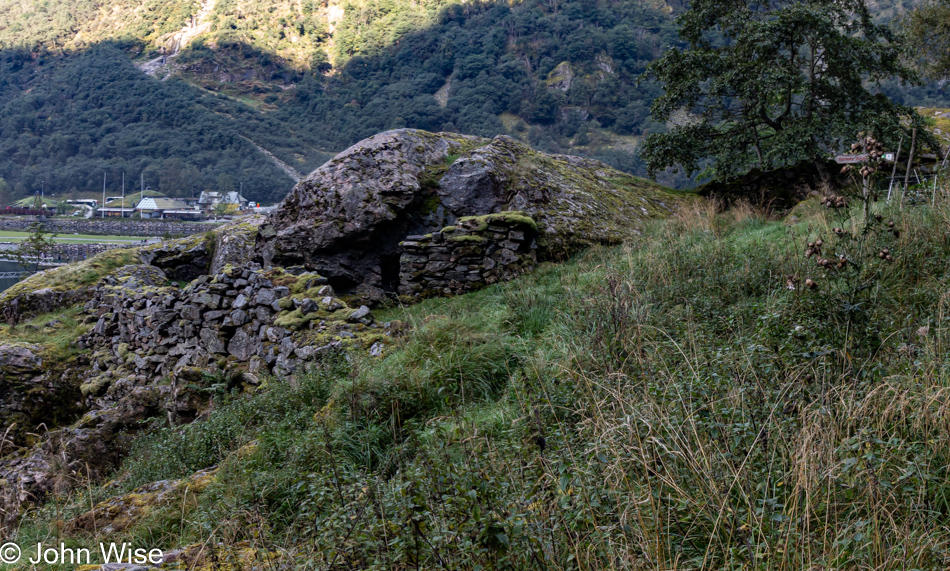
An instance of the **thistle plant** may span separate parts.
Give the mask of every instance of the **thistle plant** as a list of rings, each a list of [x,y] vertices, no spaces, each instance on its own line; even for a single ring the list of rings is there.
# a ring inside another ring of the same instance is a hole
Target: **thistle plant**
[[[862,134],[857,142],[852,144],[849,154],[854,155],[866,155],[867,157],[859,169],[856,165],[846,165],[842,168],[841,173],[850,175],[856,185],[860,184],[865,228],[870,224],[870,203],[873,197],[872,192],[873,184],[876,180],[883,159],[884,151],[883,144],[869,134]],[[860,177],[860,183],[857,178]]]
[[[814,264],[813,268],[806,271],[805,287],[825,309],[821,312],[829,319],[821,321],[828,326],[829,338],[839,338],[838,348],[849,358],[858,355],[871,356],[880,346],[882,341],[869,320],[869,310],[881,294],[885,275],[898,253],[901,233],[896,223],[879,214],[870,214],[869,203],[871,199],[865,186],[862,194],[864,215],[860,222],[852,220],[853,215],[846,197],[836,196],[825,198],[822,204],[833,211],[834,224],[829,236],[820,236],[807,243],[804,253],[809,265]],[[875,175],[877,164],[850,170],[860,176],[864,184]],[[789,276],[790,288],[798,282],[797,278]]]

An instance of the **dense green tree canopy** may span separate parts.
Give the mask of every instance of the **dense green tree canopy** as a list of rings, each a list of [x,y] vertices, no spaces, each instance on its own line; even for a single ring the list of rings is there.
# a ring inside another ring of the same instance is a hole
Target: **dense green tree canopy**
[[[679,20],[686,49],[672,49],[649,67],[649,75],[662,81],[667,91],[652,104],[655,118],[676,123],[668,132],[650,135],[641,151],[652,172],[677,165],[692,173],[709,164],[707,173],[714,179],[726,178],[753,168],[770,169],[803,161],[820,161],[866,130],[886,141],[894,140],[902,130],[899,118],[908,116],[919,123],[920,119],[912,109],[894,103],[874,85],[890,78],[911,81],[914,75],[901,63],[899,42],[888,28],[874,23],[864,0],[735,1],[695,0]]]
[[[925,73],[934,79],[941,80],[950,79],[950,0],[930,0],[908,13],[902,20],[903,29],[907,34],[910,59]]]
[[[123,173],[170,194],[186,194],[217,186],[223,172],[252,200],[277,200],[291,187],[291,181],[241,136],[246,137],[306,174],[332,153],[383,130],[400,127],[455,131],[486,136],[505,134],[521,137],[543,150],[595,156],[627,171],[646,173],[634,153],[635,138],[662,126],[651,122],[645,108],[660,91],[654,84],[635,85],[637,76],[677,35],[666,4],[658,0],[566,0],[554,5],[545,0],[527,0],[518,4],[422,2],[344,3],[345,13],[336,26],[332,51],[323,10],[317,3],[217,1],[210,18],[211,30],[191,44],[177,59],[178,71],[166,81],[144,76],[128,59],[148,59],[155,44],[133,39],[142,32],[133,27],[128,40],[116,41],[104,24],[53,25],[39,13],[16,14],[21,5],[11,0],[0,0],[0,13],[29,24],[39,44],[0,52],[0,173],[20,195],[28,194],[43,180],[57,191],[101,192],[103,170],[116,182]],[[86,40],[107,39],[71,52],[46,49],[67,44],[78,30]],[[11,46],[35,37],[0,26],[0,46]],[[288,57],[312,51],[323,56],[309,70]],[[134,20],[132,3],[116,0],[117,10]],[[102,3],[89,1],[89,9],[75,13],[85,22]],[[557,70],[569,70],[572,80],[556,86]],[[59,20],[64,5],[51,3],[47,14]],[[174,29],[175,19],[163,19],[167,29]],[[632,138],[616,146],[617,137]]]
[[[101,192],[105,172],[110,195],[119,193],[122,174],[126,175],[127,189],[137,188],[142,176],[145,184],[173,195],[191,195],[193,191],[215,189],[220,174],[228,172],[232,180],[243,181],[250,196],[259,201],[277,201],[294,185],[292,180],[249,142],[249,138],[304,171],[314,168],[331,155],[316,148],[318,141],[292,134],[280,121],[224,97],[200,91],[180,80],[158,81],[139,72],[119,45],[105,43],[76,54],[36,58],[24,50],[0,51],[0,173],[15,189],[13,198],[22,198],[39,189],[44,180],[47,192],[60,195],[74,189],[81,192]]]

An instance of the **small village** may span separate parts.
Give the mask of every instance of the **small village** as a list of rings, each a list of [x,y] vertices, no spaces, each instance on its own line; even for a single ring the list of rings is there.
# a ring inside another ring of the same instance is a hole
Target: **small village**
[[[72,198],[60,200],[53,194],[45,195],[38,191],[34,197],[21,200],[0,209],[0,216],[29,217],[41,220],[56,217],[88,219],[99,218],[123,218],[152,220],[208,221],[227,220],[244,215],[269,212],[273,207],[265,207],[244,197],[239,191],[203,191],[196,197],[169,197],[147,188],[140,192],[127,196],[103,196],[103,200],[92,198]]]
[[[168,238],[208,232],[224,222],[247,216],[266,213],[273,209],[248,200],[238,191],[219,191],[207,190],[194,197],[170,197],[144,186],[143,190],[134,194],[113,196],[103,193],[101,199],[83,197],[62,199],[54,193],[36,192],[34,196],[8,205],[0,205],[0,292],[24,277],[41,270],[87,259],[105,251],[117,248],[126,248],[160,242]]]

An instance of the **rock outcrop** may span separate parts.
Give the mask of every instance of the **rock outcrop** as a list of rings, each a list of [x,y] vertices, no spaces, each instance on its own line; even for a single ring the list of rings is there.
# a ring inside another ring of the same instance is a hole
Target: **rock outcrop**
[[[40,347],[33,345],[0,345],[0,383],[8,384],[30,378],[41,370],[42,360],[39,356]]]
[[[540,153],[509,137],[483,138],[400,129],[380,134],[349,148],[298,184],[273,214],[243,219],[202,234],[142,247],[110,251],[84,262],[36,274],[0,296],[0,308],[9,323],[70,305],[77,322],[69,349],[60,349],[58,366],[49,368],[47,348],[26,343],[0,343],[0,528],[12,523],[25,505],[109,473],[121,459],[133,437],[156,420],[170,427],[192,422],[207,414],[216,390],[255,390],[263,376],[289,380],[330,354],[357,350],[380,356],[402,325],[376,323],[371,305],[397,294],[405,300],[460,294],[513,278],[546,260],[559,259],[589,245],[617,243],[636,231],[647,218],[668,213],[687,197],[589,160]]]
[[[165,506],[173,502],[181,502],[183,495],[188,493],[195,494],[201,493],[214,479],[217,467],[197,472],[190,477],[179,480],[165,480],[150,483],[140,487],[125,495],[109,499],[98,504],[94,508],[69,522],[66,527],[67,531],[83,531],[107,537],[119,533],[150,514],[154,509]]]
[[[144,427],[143,422],[161,413],[162,393],[168,393],[171,388],[162,386],[137,386],[111,407],[90,411],[72,426],[45,432],[42,442],[30,448],[22,448],[0,459],[0,532],[15,521],[24,505],[43,501],[49,494],[66,492],[84,480],[101,478],[111,470],[129,447],[133,436]]]
[[[75,367],[63,369],[44,366],[43,347],[32,344],[0,344],[0,457],[5,452],[27,443],[29,434],[38,425],[54,426],[72,420],[80,409],[78,405],[78,372]]]
[[[463,218],[518,210],[538,224],[537,259],[556,259],[593,244],[616,243],[637,230],[646,218],[670,212],[684,197],[662,187],[615,170],[599,162],[580,158],[543,154],[510,137],[500,136],[490,140],[453,134],[404,129],[382,133],[356,144],[309,175],[262,224],[258,238],[258,250],[264,265],[300,264],[325,276],[338,291],[361,302],[373,303],[410,285],[400,283],[400,258],[406,251],[398,245],[409,237],[437,232]]]
[[[120,268],[130,264],[143,263],[161,269],[168,280],[189,281],[199,276],[218,273],[226,265],[246,262],[253,256],[258,227],[264,219],[260,216],[253,216],[224,225],[209,225],[204,233],[141,247],[113,249],[84,261],[42,271],[31,276],[0,294],[0,318],[7,323],[15,324],[36,315],[53,311],[88,301],[92,296],[97,285]]]
[[[51,287],[44,287],[9,296],[0,303],[0,317],[5,323],[14,324],[31,317],[81,303],[87,299],[93,290],[93,286],[81,286],[74,289],[64,290]]]

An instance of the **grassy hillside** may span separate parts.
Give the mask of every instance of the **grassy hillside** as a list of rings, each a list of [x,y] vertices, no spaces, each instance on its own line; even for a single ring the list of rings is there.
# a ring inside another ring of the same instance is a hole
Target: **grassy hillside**
[[[801,204],[784,220],[769,220],[745,207],[718,214],[712,204],[658,224],[624,247],[592,250],[564,265],[546,265],[527,277],[459,298],[433,300],[378,316],[407,331],[383,356],[334,361],[293,383],[270,382],[250,395],[228,394],[229,379],[217,380],[218,405],[206,421],[175,429],[157,428],[141,438],[114,481],[47,506],[24,520],[17,539],[23,544],[62,537],[68,544],[86,545],[94,538],[128,539],[141,547],[180,548],[203,569],[274,568],[286,562],[300,569],[944,569],[950,565],[948,479],[950,460],[947,304],[950,206],[946,187],[931,208],[929,194],[914,195],[905,207],[879,204],[869,225],[858,219],[860,208],[828,210],[813,200]],[[151,481],[180,480],[137,490]]]

